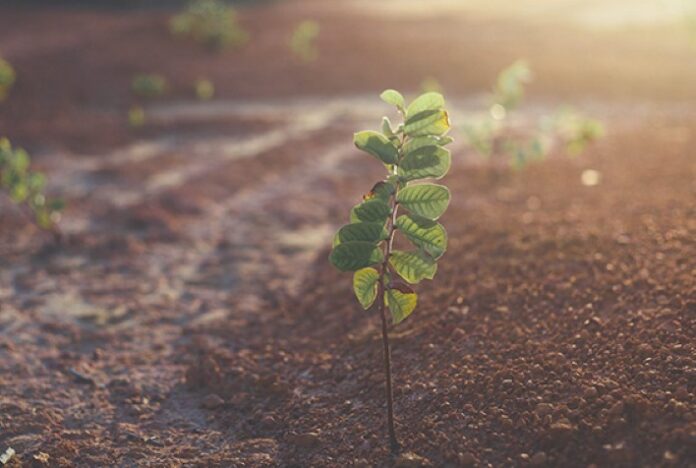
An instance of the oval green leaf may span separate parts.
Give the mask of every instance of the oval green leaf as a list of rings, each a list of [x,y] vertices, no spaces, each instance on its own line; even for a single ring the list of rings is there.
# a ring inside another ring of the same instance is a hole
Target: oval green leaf
[[[399,216],[396,222],[396,227],[416,246],[422,249],[436,260],[440,258],[444,253],[447,247],[447,234],[444,228],[441,224],[413,214]]]
[[[443,108],[445,104],[444,98],[441,93],[433,92],[430,92],[423,94],[414,100],[408,107],[406,114],[407,119],[419,113],[426,111],[439,110]]]
[[[357,148],[374,156],[384,163],[387,164],[393,164],[397,161],[398,151],[388,138],[378,132],[370,131],[363,131],[355,134],[354,137],[354,142]]]
[[[438,179],[442,177],[449,171],[451,163],[450,151],[438,146],[424,146],[407,154],[402,160],[398,169],[400,175],[404,180],[408,181],[427,178],[433,178]]]
[[[379,199],[388,204],[390,198],[396,190],[395,185],[392,181],[388,180],[384,180],[386,181],[381,181],[375,184],[371,190],[365,195],[363,197],[364,200],[375,198]]]
[[[450,193],[448,188],[442,185],[430,184],[423,184],[404,188],[398,193],[396,199],[398,203],[413,213],[434,221],[439,218],[446,210],[450,200]]]
[[[443,146],[442,140],[449,137],[425,136],[421,136],[419,137],[411,138],[406,141],[403,146],[403,153],[406,155],[420,148],[428,146]]]
[[[374,198],[365,201],[354,207],[351,213],[351,223],[360,222],[371,222],[384,223],[391,213],[391,207],[383,200],[378,198]]]
[[[388,104],[393,105],[400,109],[404,109],[405,105],[405,101],[403,96],[398,91],[391,89],[387,89],[381,93],[380,98]]]
[[[403,279],[412,284],[418,283],[424,279],[433,279],[437,271],[437,265],[434,259],[419,252],[407,252],[398,250],[392,252],[389,261],[392,266]]]
[[[387,137],[391,139],[391,138],[395,137],[395,135],[391,125],[391,123],[388,117],[384,116],[382,120],[382,124],[381,129],[382,133]]]
[[[354,273],[353,280],[353,288],[356,297],[364,309],[368,309],[375,301],[377,294],[377,289],[379,278],[379,274],[376,269],[369,267],[358,270]]]
[[[450,127],[450,123],[448,113],[444,110],[426,110],[408,118],[405,123],[404,132],[411,137],[426,136],[430,135],[435,136],[443,135],[449,131]]]
[[[407,318],[415,309],[417,305],[417,294],[413,292],[407,293],[402,292],[397,289],[387,289],[385,292],[385,304],[389,307],[392,317],[393,323],[398,324]]]
[[[329,257],[332,264],[341,271],[355,271],[383,261],[383,252],[377,245],[371,242],[361,241],[353,241],[338,244],[333,249]]]
[[[338,232],[336,238],[336,245],[343,242],[362,241],[377,243],[387,238],[388,234],[384,224],[359,222],[343,226]]]

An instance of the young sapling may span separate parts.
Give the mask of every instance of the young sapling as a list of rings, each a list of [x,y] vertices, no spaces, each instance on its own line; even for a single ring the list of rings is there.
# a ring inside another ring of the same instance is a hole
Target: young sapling
[[[381,95],[382,100],[396,107],[404,121],[394,128],[387,117],[383,118],[381,131],[363,131],[355,134],[354,143],[361,150],[375,157],[386,168],[386,177],[375,184],[371,191],[351,211],[350,222],[336,233],[330,258],[331,263],[341,271],[353,271],[353,291],[364,310],[375,306],[381,319],[386,388],[388,434],[392,452],[397,452],[400,446],[395,432],[390,348],[386,307],[390,312],[393,325],[398,324],[411,315],[417,304],[417,295],[411,286],[425,279],[433,279],[437,270],[437,261],[445,252],[447,245],[447,235],[443,226],[437,221],[449,206],[450,192],[447,187],[433,183],[423,183],[423,179],[440,179],[448,172],[451,164],[451,153],[444,147],[453,141],[447,134],[451,127],[443,96],[435,92],[425,93],[406,106],[403,96],[395,90],[386,90]],[[397,250],[393,241],[398,232],[414,246],[412,250]]]
[[[537,127],[531,131],[517,127],[512,123],[511,116],[524,100],[526,86],[532,81],[533,72],[525,60],[518,60],[500,72],[490,95],[488,111],[484,115],[465,124],[463,129],[468,145],[482,156],[489,158],[500,150],[508,156],[511,167],[519,169],[532,162],[545,159],[557,144],[570,155],[575,156],[584,151],[588,145],[602,137],[604,133],[603,125],[599,121],[589,118],[569,109],[565,109],[540,119]]]
[[[290,41],[290,48],[294,55],[304,62],[308,63],[314,61],[318,56],[318,50],[315,42],[320,32],[320,26],[316,21],[310,20],[305,20],[298,25],[293,32]]]
[[[248,39],[248,34],[242,29],[238,23],[236,11],[221,0],[193,0],[184,11],[170,19],[170,30],[173,35],[189,38],[213,50],[219,50],[229,47],[235,47],[243,45]]]
[[[137,96],[150,99],[159,97],[165,94],[169,87],[167,79],[163,76],[158,74],[138,74],[133,79],[131,85],[131,89]]]
[[[64,206],[63,200],[55,199],[50,199],[45,195],[44,190],[46,179],[42,173],[31,170],[31,161],[29,155],[23,149],[13,148],[8,139],[1,138],[0,143],[0,189],[10,200],[16,204],[21,212],[38,227],[53,234],[55,242],[60,242],[61,232],[57,224],[60,219],[60,214]]]

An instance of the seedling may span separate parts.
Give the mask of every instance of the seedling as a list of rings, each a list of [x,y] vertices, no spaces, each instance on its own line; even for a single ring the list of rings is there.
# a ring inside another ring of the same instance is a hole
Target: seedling
[[[505,131],[510,114],[514,110],[520,105],[524,97],[525,87],[532,79],[532,72],[525,60],[518,60],[501,71],[498,76],[489,97],[490,102],[487,113],[464,125],[464,132],[470,146],[481,155],[487,158],[493,155],[495,147],[494,143]],[[514,147],[514,142],[508,141],[502,145],[509,154],[512,149],[512,165],[518,165],[518,158],[521,151]]]
[[[525,86],[531,82],[533,78],[531,70],[526,61],[522,60],[518,60],[503,70],[498,76],[493,90],[492,99],[492,103],[490,111],[491,115],[494,119],[504,118],[507,113],[517,108],[522,101],[524,97]]]
[[[139,74],[133,78],[131,86],[132,91],[138,96],[144,98],[150,98],[148,99],[159,97],[165,94],[168,89],[168,82],[164,76],[157,74]]]
[[[588,145],[603,137],[605,133],[604,127],[600,121],[589,118],[570,108],[563,108],[555,117],[553,121],[553,130],[569,155],[574,156],[578,155],[584,151]]]
[[[24,149],[13,148],[8,140],[3,138],[0,142],[0,188],[18,207],[25,216],[40,228],[52,233],[56,242],[60,241],[61,233],[57,224],[60,219],[60,214],[64,206],[61,200],[49,200],[44,192],[46,180],[44,174],[30,170],[31,162],[30,157]]]
[[[519,107],[524,98],[526,85],[530,83],[533,75],[526,61],[519,60],[500,72],[490,96],[490,104],[487,114],[464,125],[464,132],[469,146],[486,158],[490,157],[499,149],[509,156],[510,165],[514,168],[519,169],[534,161],[543,160],[557,143],[570,155],[575,156],[584,151],[588,145],[603,136],[604,130],[601,122],[586,117],[570,109],[564,109],[542,118],[531,132],[513,128],[510,119],[512,112]]]
[[[290,47],[295,56],[296,56],[305,62],[312,62],[318,57],[318,51],[315,42],[320,32],[320,27],[317,22],[310,20],[305,20],[298,25],[293,32],[290,42]]]
[[[16,74],[13,68],[10,63],[0,57],[0,102],[4,100],[7,96],[10,90],[14,84],[16,79]]]
[[[215,89],[214,84],[209,80],[204,78],[200,78],[196,80],[194,86],[195,94],[199,100],[209,100],[213,98],[215,94]]]
[[[184,11],[170,19],[170,30],[174,35],[191,39],[213,50],[220,50],[227,47],[235,47],[243,45],[248,39],[247,33],[239,26],[235,10],[219,0],[193,0]]]
[[[367,310],[375,304],[381,318],[386,387],[388,433],[392,452],[399,451],[394,422],[390,346],[385,308],[389,308],[393,325],[399,324],[412,314],[417,304],[417,295],[410,285],[425,279],[433,279],[437,270],[437,261],[444,254],[447,244],[447,235],[443,226],[436,222],[449,206],[450,192],[446,186],[430,183],[419,183],[424,179],[440,179],[449,171],[452,156],[445,146],[453,141],[447,134],[450,124],[443,96],[434,92],[423,94],[406,107],[403,95],[393,90],[386,90],[381,95],[382,100],[396,107],[404,121],[394,129],[387,116],[383,118],[381,132],[363,131],[355,134],[354,143],[361,150],[373,156],[384,165],[387,172],[385,179],[376,183],[370,192],[351,211],[350,222],[339,230],[334,238],[330,261],[339,271],[353,271],[353,290],[360,304]],[[413,245],[413,250],[396,250],[393,243],[397,232]],[[400,209],[406,210],[404,214],[399,214]]]
[[[135,128],[139,128],[145,125],[146,121],[146,115],[144,109],[138,105],[134,105],[129,109],[128,116],[128,122],[131,127]]]

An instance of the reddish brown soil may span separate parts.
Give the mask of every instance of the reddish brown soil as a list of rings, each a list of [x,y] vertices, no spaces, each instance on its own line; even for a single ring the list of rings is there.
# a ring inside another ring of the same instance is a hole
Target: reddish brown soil
[[[455,165],[447,179],[454,201],[443,219],[451,242],[435,281],[419,285],[420,305],[412,318],[392,330],[397,426],[404,447],[434,466],[696,466],[696,120],[686,102],[696,96],[693,54],[674,32],[648,42],[644,31],[591,34],[542,22],[532,25],[453,17],[422,20],[414,38],[414,19],[386,19],[306,0],[244,10],[241,17],[254,38],[247,49],[215,56],[168,37],[164,11],[139,13],[0,9],[0,52],[17,66],[20,78],[9,100],[0,106],[0,132],[29,147],[52,178],[51,190],[66,197],[66,243],[55,247],[3,201],[0,209],[0,454],[11,445],[17,452],[9,466],[390,466],[393,462],[386,448],[381,347],[377,317],[360,309],[350,292],[350,277],[334,271],[326,261],[330,236],[380,169],[350,147],[352,132],[379,119],[330,108],[337,93],[360,107],[362,93],[374,94],[387,85],[415,89],[425,75],[435,75],[452,95],[455,108],[486,87],[499,67],[523,54],[536,66],[536,97],[602,100],[610,134],[577,160],[559,154],[519,172],[475,158],[460,142],[454,147]],[[203,72],[215,81],[220,99],[269,103],[279,112],[250,111],[197,118],[190,113],[169,119],[166,104],[188,100],[190,81]],[[148,107],[157,117],[141,130],[128,129],[124,116],[133,99],[128,90],[131,76],[138,71],[160,71],[173,79],[174,94]],[[294,61],[283,45],[293,24],[308,16],[322,22],[321,59],[306,66]],[[579,173],[591,167],[602,175],[598,186],[582,186]],[[328,96],[324,99],[285,101],[292,96]],[[398,55],[405,39],[413,56]],[[309,111],[325,111],[321,123]]]

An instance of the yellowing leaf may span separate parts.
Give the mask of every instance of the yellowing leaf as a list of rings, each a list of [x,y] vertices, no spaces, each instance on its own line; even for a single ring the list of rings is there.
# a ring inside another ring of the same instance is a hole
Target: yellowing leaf
[[[375,301],[377,294],[379,275],[378,271],[376,269],[368,267],[357,271],[354,273],[353,282],[353,287],[356,297],[364,309],[368,309]]]

